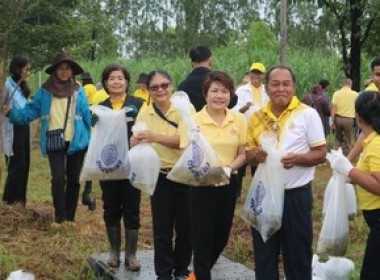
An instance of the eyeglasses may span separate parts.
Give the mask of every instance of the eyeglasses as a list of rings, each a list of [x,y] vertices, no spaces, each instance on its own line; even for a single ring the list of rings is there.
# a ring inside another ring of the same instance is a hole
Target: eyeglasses
[[[164,90],[168,89],[168,88],[170,84],[171,83],[163,83],[159,85],[156,85],[149,87],[149,90],[153,92],[157,92],[160,88]]]

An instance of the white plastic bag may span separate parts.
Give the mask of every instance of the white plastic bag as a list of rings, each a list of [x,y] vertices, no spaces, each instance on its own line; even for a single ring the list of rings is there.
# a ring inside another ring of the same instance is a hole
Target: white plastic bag
[[[354,263],[350,260],[346,258],[340,257],[329,257],[328,261],[324,263],[320,262],[318,256],[314,254],[313,257],[312,270],[313,280],[317,279],[320,280],[346,280],[350,279],[350,275],[354,268]]]
[[[229,179],[225,173],[218,159],[215,151],[206,139],[198,129],[190,131],[189,136],[190,144],[184,151],[182,155],[167,176],[170,180],[184,184],[195,186],[206,186],[225,185],[229,183]]]
[[[351,184],[346,183],[347,205],[347,210],[349,218],[352,219],[355,217],[357,210],[357,203],[355,190],[353,185]],[[327,185],[325,192],[323,204],[323,215],[325,215],[328,202],[331,196],[332,185],[333,181],[333,177],[331,177]]]
[[[11,272],[7,279],[8,280],[34,280],[35,278],[33,274],[25,272],[22,271],[24,270],[16,270],[18,271]]]
[[[129,172],[129,165],[127,157],[127,153],[129,148],[128,143],[129,136],[127,130],[126,117],[127,107],[120,110],[113,110],[107,107],[100,105],[95,105],[90,107],[93,113],[97,115],[99,119],[93,129],[84,162],[80,178],[81,181],[90,180],[104,180],[127,179]]]
[[[130,166],[130,172],[128,177],[132,185],[136,188],[152,196],[155,190],[159,174],[161,163],[158,155],[154,149],[147,143],[141,143],[130,149],[128,153],[129,162]],[[148,129],[146,123],[142,122],[136,122],[132,128],[133,133],[138,133]]]
[[[328,200],[322,227],[318,241],[317,248],[317,252],[320,254],[326,254],[330,256],[344,256],[347,249],[349,237],[349,226],[347,208],[347,195],[345,181],[345,176],[335,172],[332,177],[330,198]]]
[[[283,153],[277,149],[277,139],[273,136],[268,135],[261,137],[261,143],[263,148],[267,153],[267,157],[265,162],[259,164],[252,180],[249,192],[243,207],[241,215],[243,219],[260,232],[264,242],[265,242],[277,231],[281,228],[284,199],[284,190],[283,165],[280,161]]]
[[[181,115],[184,123],[190,131],[191,130],[196,129],[196,125],[194,120],[192,117],[192,105],[188,96],[184,91],[178,91],[174,93],[173,93],[170,100],[171,100],[173,106]]]

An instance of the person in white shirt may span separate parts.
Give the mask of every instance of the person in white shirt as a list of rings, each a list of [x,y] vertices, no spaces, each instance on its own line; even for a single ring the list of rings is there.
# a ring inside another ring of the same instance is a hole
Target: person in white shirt
[[[266,70],[265,66],[261,63],[256,62],[251,65],[249,74],[250,82],[237,88],[236,93],[238,99],[237,103],[233,109],[234,111],[238,111],[244,114],[247,120],[255,112],[264,107],[264,105],[269,101],[263,82]]]
[[[237,111],[244,114],[247,121],[248,121],[251,115],[259,110],[264,107],[267,102],[269,101],[263,81],[265,76],[266,70],[265,66],[261,63],[253,62],[248,73],[249,75],[249,82],[237,88],[236,93],[237,99],[237,103],[232,109],[233,111]],[[246,164],[238,170],[238,179],[237,198],[239,199],[241,195],[243,177],[246,175]],[[251,166],[251,176],[253,176],[257,167]]]

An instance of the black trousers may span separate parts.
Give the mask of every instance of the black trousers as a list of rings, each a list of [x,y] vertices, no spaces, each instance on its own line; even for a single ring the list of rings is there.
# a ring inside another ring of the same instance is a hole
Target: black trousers
[[[211,270],[214,265],[227,244],[232,224],[236,202],[237,190],[237,175],[232,175],[229,185],[217,187],[213,186],[197,187],[190,188],[190,208],[193,246],[194,250],[194,258],[193,262],[195,275],[197,280],[211,280]]]
[[[139,217],[140,211],[141,191],[133,187],[128,180],[111,180],[107,181],[99,181],[102,191],[103,207],[104,211],[103,215],[106,227],[110,228],[115,227],[119,227],[122,216],[124,220],[124,227],[129,230],[138,230],[140,227],[140,219]]]
[[[380,275],[380,267],[379,263],[380,257],[380,209],[373,210],[363,210],[363,215],[368,226],[370,230],[367,239],[366,247],[360,277],[361,280],[374,280],[379,279]]]
[[[191,261],[192,251],[190,232],[189,201],[189,186],[174,182],[166,178],[166,174],[160,173],[154,194],[151,198],[151,205],[153,220],[154,250],[154,263],[156,275],[158,280],[172,280],[172,275],[176,276],[188,274],[188,267]],[[173,245],[173,229],[175,233],[175,239]]]
[[[312,280],[312,239],[313,235],[312,228],[312,191],[311,182],[304,186],[296,189],[285,191],[284,206],[282,225],[281,229],[264,243],[260,233],[252,227],[252,233],[254,249],[255,265],[256,280],[278,280],[279,276],[278,267],[280,250],[282,253],[286,279],[297,280]]]
[[[80,185],[79,180],[80,173],[82,166],[85,153],[85,150],[67,156],[66,151],[52,152],[48,152],[48,156],[52,179],[51,179],[53,202],[55,213],[55,222],[61,223],[65,221],[75,221],[75,215],[78,201]],[[68,148],[69,143],[67,143]]]
[[[26,204],[26,195],[28,182],[30,162],[30,129],[29,125],[13,125],[13,131],[14,135],[12,149],[13,147],[13,155],[9,157],[5,156],[7,167],[8,174],[6,179],[4,188],[3,199],[4,203],[8,204],[21,203],[24,205]]]

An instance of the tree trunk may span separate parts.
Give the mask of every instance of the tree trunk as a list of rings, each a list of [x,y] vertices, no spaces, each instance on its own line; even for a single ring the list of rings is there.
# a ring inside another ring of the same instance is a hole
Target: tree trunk
[[[353,89],[360,92],[360,80],[361,58],[361,35],[360,30],[359,19],[363,13],[362,8],[362,1],[354,0],[350,0],[350,8],[351,30],[351,47],[349,65],[350,78],[352,79],[353,83]]]
[[[287,32],[287,0],[281,0],[280,3],[280,64],[285,66],[286,62],[286,52]]]

